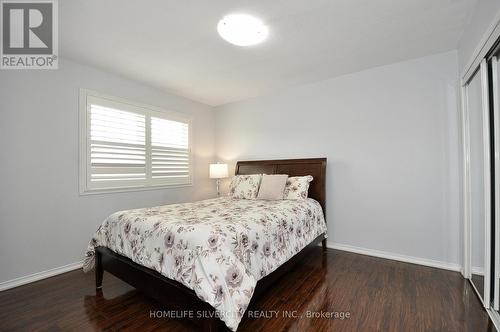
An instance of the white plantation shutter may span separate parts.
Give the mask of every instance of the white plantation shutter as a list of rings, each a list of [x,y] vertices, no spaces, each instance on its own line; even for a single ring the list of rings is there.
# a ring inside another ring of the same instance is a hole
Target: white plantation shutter
[[[146,138],[145,115],[138,114],[105,107],[94,104],[90,104],[90,178],[91,186],[97,188],[118,187],[127,186],[142,185],[146,179]]]
[[[190,174],[189,128],[189,124],[157,117],[151,117],[151,168],[152,178],[155,182],[158,179],[174,183],[182,183],[189,180]]]
[[[191,183],[190,144],[189,140],[190,120],[177,114],[167,113],[158,111],[109,98],[86,95],[85,116],[85,128],[80,131],[85,135],[86,148],[82,152],[82,158],[85,164],[81,167],[85,170],[84,179],[85,187],[82,192],[170,185],[183,185]]]

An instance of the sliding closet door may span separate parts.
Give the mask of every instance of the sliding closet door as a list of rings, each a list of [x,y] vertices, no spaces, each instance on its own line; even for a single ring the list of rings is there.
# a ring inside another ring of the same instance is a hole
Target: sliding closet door
[[[499,59],[497,56],[493,56],[491,60],[492,77],[491,82],[492,94],[493,98],[492,105],[493,112],[494,142],[494,171],[495,177],[494,190],[494,195],[495,199],[494,204],[495,208],[494,219],[494,227],[495,231],[494,238],[495,247],[494,262],[494,303],[494,309],[498,311],[500,306],[500,120],[499,116],[500,104],[499,105],[500,88],[499,84],[500,74],[500,64],[498,63]]]
[[[469,175],[469,213],[468,218],[469,226],[471,275],[470,279],[482,300],[485,307],[489,309],[490,301],[490,250],[491,208],[491,197],[490,136],[490,124],[488,104],[487,73],[487,64],[484,60],[481,67],[465,86],[466,110],[468,121],[469,155],[468,163]]]

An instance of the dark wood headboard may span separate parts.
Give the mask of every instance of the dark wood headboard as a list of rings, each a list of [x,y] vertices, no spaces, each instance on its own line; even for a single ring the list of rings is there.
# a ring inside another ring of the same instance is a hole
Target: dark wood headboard
[[[290,176],[301,176],[310,175],[314,178],[310,185],[309,189],[308,196],[318,201],[322,207],[325,214],[326,214],[325,203],[326,205],[326,168],[327,158],[312,158],[308,159],[297,159],[273,160],[237,161],[235,172],[236,175],[255,174],[287,174]]]

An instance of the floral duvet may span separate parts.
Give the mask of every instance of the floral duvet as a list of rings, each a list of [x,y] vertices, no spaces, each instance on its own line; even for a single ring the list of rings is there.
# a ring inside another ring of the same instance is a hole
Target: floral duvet
[[[321,206],[314,199],[269,201],[237,199],[223,197],[191,203],[169,205],[116,212],[107,218],[97,230],[88,247],[84,264],[84,271],[90,271],[94,265],[94,247],[104,246],[121,255],[129,258],[136,263],[154,270],[171,279],[176,280],[194,291],[200,299],[208,303],[215,308],[218,315],[231,330],[235,331],[249,303],[258,280],[269,274],[314,240],[319,235],[326,232],[326,226]]]

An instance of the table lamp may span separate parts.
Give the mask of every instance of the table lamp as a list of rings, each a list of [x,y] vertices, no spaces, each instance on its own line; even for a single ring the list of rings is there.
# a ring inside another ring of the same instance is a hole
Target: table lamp
[[[216,179],[217,192],[217,196],[220,196],[219,185],[220,187],[220,179],[229,177],[228,176],[228,165],[226,164],[216,163],[218,164],[210,164],[209,167],[209,178],[214,179]]]

